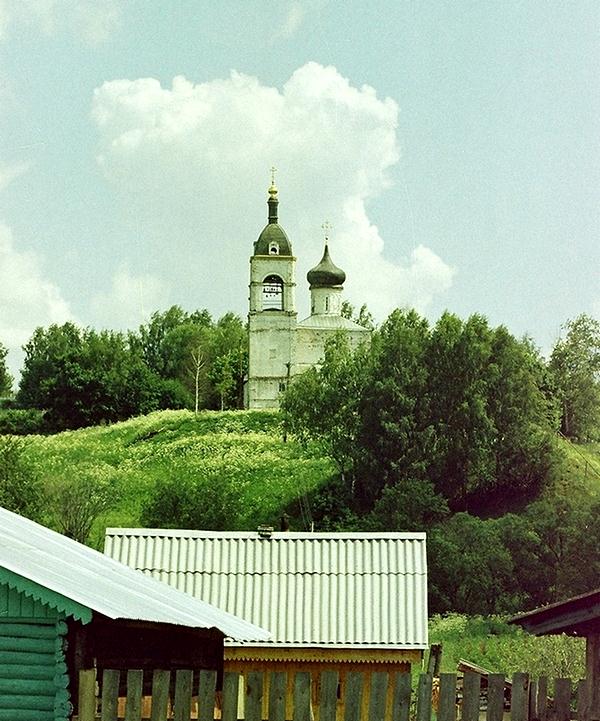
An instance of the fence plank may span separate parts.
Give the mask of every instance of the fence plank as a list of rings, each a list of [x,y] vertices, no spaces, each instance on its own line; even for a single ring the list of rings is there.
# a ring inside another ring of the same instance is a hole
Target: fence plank
[[[269,713],[268,717],[269,721],[285,721],[285,707],[286,699],[287,677],[284,672],[273,672],[270,674],[269,693]]]
[[[166,721],[168,712],[169,693],[170,681],[170,671],[166,670],[154,670],[152,682],[152,696],[151,721]]]
[[[463,721],[478,721],[479,715],[480,698],[481,678],[479,674],[472,672],[465,672],[463,679],[463,688],[462,711],[461,717]]]
[[[410,672],[395,673],[394,684],[394,692],[392,708],[392,718],[396,721],[408,721],[410,713],[411,691],[411,676]]]
[[[142,713],[143,670],[127,670],[127,690],[125,712],[125,721],[141,721]]]
[[[514,673],[512,677],[511,712],[511,721],[528,721],[529,684],[529,676],[525,673]]]
[[[537,683],[534,679],[530,679],[529,683],[528,706],[528,717],[529,721],[537,721],[538,717],[537,706]]]
[[[173,713],[173,721],[190,721],[191,717],[192,694],[193,674],[192,670],[182,669],[176,671],[175,690],[174,704]]]
[[[539,721],[548,721],[548,681],[547,677],[540,677],[538,680],[538,690],[537,709]]]
[[[581,679],[578,684],[577,695],[577,717],[578,721],[591,721],[592,690],[590,679]]]
[[[557,721],[569,721],[570,717],[571,680],[566,678],[557,678],[555,681],[554,702],[553,709],[553,718]]]
[[[502,721],[504,712],[504,700],[505,678],[503,674],[495,674],[488,674],[488,691],[486,717],[486,721]]]
[[[79,688],[78,699],[79,721],[95,721],[96,715],[96,673],[94,669],[89,670],[81,670],[79,673]]]
[[[104,669],[102,677],[101,716],[101,721],[118,721],[118,700],[120,676],[120,671],[116,670]]]
[[[371,681],[368,717],[369,721],[384,721],[385,717],[388,681],[388,674],[384,672],[374,672],[371,676]]]
[[[216,671],[210,671],[202,670],[199,675],[198,702],[198,721],[213,721],[214,717],[216,678]]]
[[[338,699],[337,695],[339,682],[339,674],[335,671],[326,671],[321,673],[320,677],[319,716],[319,721],[336,721],[337,703]]]
[[[245,721],[261,721],[262,717],[263,681],[263,672],[249,672],[246,678],[245,701]]]
[[[222,721],[237,721],[238,715],[238,698],[239,676],[237,672],[225,672],[223,682]]]
[[[294,685],[293,713],[293,721],[311,721],[311,680],[310,673],[304,672],[298,672],[295,674]]]
[[[432,676],[429,674],[421,674],[419,678],[417,693],[417,702],[416,721],[431,721],[432,707]]]
[[[456,682],[457,678],[456,674],[446,673],[441,673],[439,683],[439,697],[437,715],[438,721],[456,721]]]
[[[361,715],[362,703],[363,685],[364,675],[358,672],[349,672],[346,678],[346,686],[344,716],[344,721],[360,721]]]

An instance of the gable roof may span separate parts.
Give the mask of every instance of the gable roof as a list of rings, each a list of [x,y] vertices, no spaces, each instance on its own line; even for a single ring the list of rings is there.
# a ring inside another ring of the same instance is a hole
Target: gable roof
[[[589,592],[547,605],[513,617],[508,622],[520,626],[528,632],[535,635],[564,634],[578,636],[584,636],[600,632],[600,589],[597,588]]]
[[[265,538],[254,532],[217,532],[177,530],[108,528],[106,533],[105,553],[195,596],[270,630],[276,646],[356,648],[422,649],[427,647],[427,575],[424,533],[310,533],[276,532]]]
[[[86,623],[91,620],[93,610],[113,619],[121,619],[168,623],[197,628],[215,628],[237,640],[267,638],[269,633],[245,621],[144,575],[96,551],[21,516],[0,507],[0,581],[17,590]]]

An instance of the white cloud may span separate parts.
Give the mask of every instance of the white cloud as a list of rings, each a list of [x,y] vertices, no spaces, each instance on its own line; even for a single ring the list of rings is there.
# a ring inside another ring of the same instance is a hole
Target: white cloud
[[[301,2],[291,2],[287,10],[284,22],[279,31],[279,36],[283,38],[289,38],[295,34],[303,23],[306,16],[306,8]]]
[[[435,294],[445,291],[451,284],[453,272],[435,253],[420,245],[403,264],[388,259],[403,255],[400,238],[388,239],[388,244],[400,244],[389,253],[379,232],[367,215],[366,204],[389,186],[388,170],[398,162],[397,105],[391,98],[379,99],[371,86],[354,87],[336,69],[311,62],[296,70],[281,90],[260,83],[257,78],[234,72],[227,78],[196,84],[177,76],[170,89],[151,78],[109,81],[95,91],[92,114],[100,133],[99,162],[107,177],[115,183],[129,212],[142,220],[148,252],[163,269],[168,257],[168,269],[174,284],[189,285],[197,298],[197,305],[223,310],[245,308],[247,264],[253,243],[266,219],[267,168],[274,162],[279,169],[280,219],[289,234],[299,262],[298,297],[309,297],[301,275],[319,260],[322,252],[321,225],[325,219],[332,221],[331,250],[334,261],[347,271],[346,295],[356,304],[365,301],[380,318],[397,305],[414,304],[422,310]]]
[[[91,303],[91,310],[97,327],[105,327],[113,329],[135,329],[142,323],[148,320],[149,315],[156,310],[167,307],[169,294],[167,286],[159,279],[148,274],[134,275],[125,267],[121,267],[113,276],[111,290],[107,293],[100,293],[93,297]]]
[[[65,31],[71,32],[91,44],[96,44],[105,40],[118,26],[122,12],[123,0],[0,0],[0,39],[9,35],[11,26],[21,24],[33,25],[48,35]]]
[[[0,190],[4,189],[8,184],[27,170],[28,166],[26,163],[10,164],[12,165],[0,162]]]
[[[58,287],[44,277],[40,260],[35,253],[17,250],[10,228],[0,222],[0,340],[10,351],[9,361],[13,372],[19,368],[21,356],[20,348],[29,338],[36,327],[48,325],[53,323],[60,324],[73,319],[68,303],[64,300]]]

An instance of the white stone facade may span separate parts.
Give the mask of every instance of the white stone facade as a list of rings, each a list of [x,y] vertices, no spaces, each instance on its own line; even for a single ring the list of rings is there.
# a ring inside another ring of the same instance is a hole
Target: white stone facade
[[[285,232],[277,223],[277,191],[272,185],[269,201],[269,223],[260,235],[250,262],[249,311],[248,321],[249,333],[249,361],[248,376],[245,388],[245,407],[252,409],[278,408],[280,395],[294,376],[322,362],[326,341],[341,330],[346,331],[353,349],[370,336],[369,330],[341,316],[343,272],[331,264],[326,246],[324,258],[316,269],[318,278],[311,287],[311,316],[298,323],[295,302],[295,259]]]

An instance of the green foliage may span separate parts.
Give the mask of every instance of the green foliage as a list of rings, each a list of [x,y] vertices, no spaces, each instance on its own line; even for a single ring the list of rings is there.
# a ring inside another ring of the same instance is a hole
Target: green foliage
[[[81,543],[87,543],[95,520],[102,514],[117,505],[120,493],[113,468],[107,464],[81,462],[77,467],[76,472],[72,469],[64,469],[60,476],[56,476],[47,482],[45,492],[49,515],[53,526],[63,534]]]
[[[561,406],[561,430],[565,436],[580,441],[597,440],[600,436],[600,322],[584,314],[565,324],[566,335],[564,339],[559,340],[553,349],[549,365],[552,372]]]
[[[40,520],[42,507],[42,489],[40,481],[35,469],[26,457],[27,442],[23,439],[13,436],[0,436],[0,506],[35,520]]]
[[[52,429],[75,428],[106,422],[111,422],[156,409],[163,395],[160,379],[150,371],[122,334],[108,331],[81,330],[69,322],[61,326],[52,325],[47,329],[38,328],[25,347],[25,361],[17,399],[24,407],[46,409],[45,420]]]
[[[282,400],[285,427],[302,441],[317,441],[351,483],[352,510],[361,513],[372,511],[384,490],[408,478],[433,482],[435,493],[444,497],[453,511],[470,510],[477,513],[501,511],[536,495],[548,477],[554,461],[552,441],[553,409],[545,391],[545,375],[542,361],[529,342],[516,340],[502,327],[491,329],[483,317],[474,315],[465,322],[446,312],[433,328],[414,311],[395,311],[373,335],[371,344],[353,354],[343,336],[327,344],[323,364],[296,379]]]
[[[585,640],[562,635],[538,637],[532,636],[497,616],[487,617],[451,614],[444,616],[432,616],[429,626],[430,643],[442,643],[442,672],[455,672],[459,659],[465,659],[492,672],[503,673],[509,676],[516,672],[527,671],[534,677],[570,677],[574,682],[585,677]]]
[[[0,342],[0,397],[10,396],[12,393],[13,378],[9,372],[6,362],[8,352],[5,346]]]
[[[0,410],[0,435],[24,435],[42,433],[46,431],[46,424],[44,418],[44,412],[36,409],[22,409],[11,408]]]
[[[299,495],[313,492],[332,473],[332,464],[312,448],[305,450],[295,442],[282,442],[281,421],[278,412],[260,411],[193,412],[181,410],[157,412],[121,423],[29,438],[26,458],[54,498],[46,520],[57,529],[75,528],[69,520],[60,517],[60,509],[68,504],[66,497],[85,488],[109,489],[109,501],[93,522],[88,539],[90,544],[101,548],[106,525],[140,526],[143,521],[162,527],[197,525],[202,521],[203,527],[216,528],[223,522],[225,528],[244,530],[256,528],[261,523],[276,525],[283,509],[290,509],[293,530],[308,530],[297,518]],[[176,504],[178,497],[182,502],[180,516]]]

